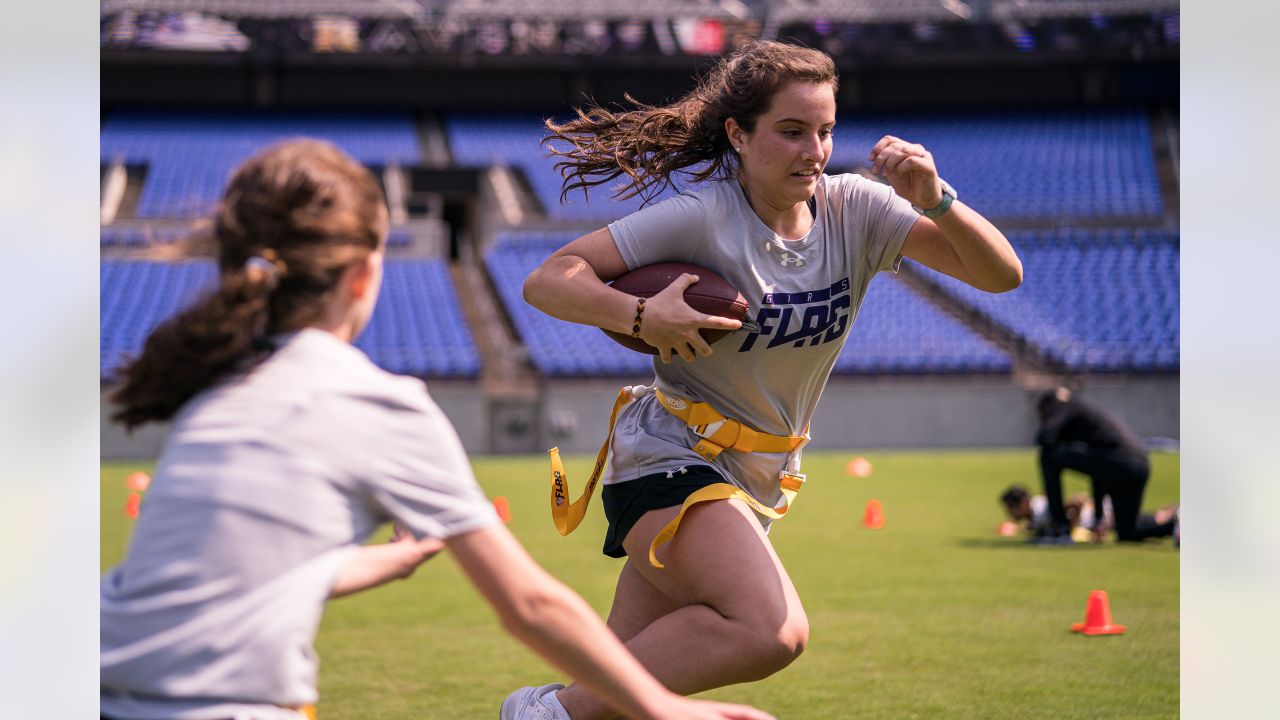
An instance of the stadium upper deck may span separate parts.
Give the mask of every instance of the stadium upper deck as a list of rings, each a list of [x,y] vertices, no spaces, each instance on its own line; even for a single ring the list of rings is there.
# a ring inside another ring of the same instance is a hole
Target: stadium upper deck
[[[816,21],[894,22],[1007,20],[1122,15],[1178,11],[1178,0],[929,0],[650,0],[642,4],[620,0],[581,0],[569,4],[555,0],[284,0],[268,3],[251,0],[103,0],[101,7],[104,16],[125,12],[171,13],[208,13],[226,17],[277,18],[341,15],[367,19],[440,17],[457,18],[521,18],[589,20],[596,19],[615,20],[684,17],[783,23]]]

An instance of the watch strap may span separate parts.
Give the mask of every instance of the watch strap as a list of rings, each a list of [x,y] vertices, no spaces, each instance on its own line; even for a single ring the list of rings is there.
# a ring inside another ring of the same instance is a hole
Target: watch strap
[[[939,203],[932,208],[924,209],[919,209],[920,214],[927,218],[934,219],[948,212],[957,197],[956,191],[944,180],[940,180],[942,191],[942,197]]]

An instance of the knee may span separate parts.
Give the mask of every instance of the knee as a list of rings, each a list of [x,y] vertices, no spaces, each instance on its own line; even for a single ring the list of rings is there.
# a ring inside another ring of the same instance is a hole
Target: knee
[[[757,660],[758,680],[784,669],[801,655],[807,645],[809,637],[809,623],[803,611],[796,611],[786,617],[780,625],[775,625],[771,628],[759,627],[749,631],[752,638],[750,645],[751,655]]]
[[[809,638],[809,624],[806,615],[801,611],[797,611],[794,616],[788,619],[778,633],[777,640],[779,657],[783,659],[783,666],[787,665],[800,656],[807,646]]]

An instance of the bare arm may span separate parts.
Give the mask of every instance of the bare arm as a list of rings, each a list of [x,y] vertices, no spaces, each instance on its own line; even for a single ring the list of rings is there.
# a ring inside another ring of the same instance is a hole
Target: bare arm
[[[633,296],[610,288],[606,283],[625,273],[627,268],[608,228],[601,228],[571,242],[556,252],[530,274],[524,285],[524,300],[552,317],[627,334],[631,333],[638,303]],[[742,326],[739,321],[707,315],[693,310],[683,300],[683,291],[697,279],[687,273],[666,289],[646,302],[640,337],[658,349],[662,361],[668,362],[673,352],[692,362],[697,355],[709,356],[713,351],[698,332],[702,328],[737,329]]]
[[[769,715],[748,707],[688,700],[668,691],[631,655],[581,597],[542,570],[504,526],[497,526],[451,538],[447,544],[474,585],[495,609],[504,627],[538,654],[592,690],[628,717],[661,720],[767,720]]]
[[[547,314],[560,319],[624,333],[630,333],[636,305],[635,298],[605,285],[628,271],[626,265],[613,240],[608,228],[601,228],[575,240],[556,251],[527,277],[524,286],[524,299],[531,305]]]
[[[902,249],[903,255],[984,291],[998,293],[1016,289],[1023,278],[1022,264],[1005,236],[983,216],[956,200],[948,212],[935,219],[920,218],[909,232]],[[885,136],[873,148],[869,158],[873,165],[873,171],[884,175],[897,193],[918,207],[935,207],[942,199],[941,183],[931,154],[920,145],[909,143],[892,136]]]
[[[380,544],[361,546],[340,569],[330,592],[330,598],[338,598],[378,586],[394,580],[408,578],[418,566],[438,553],[445,545],[444,541],[434,538],[415,539],[412,535],[398,528],[389,542]]]

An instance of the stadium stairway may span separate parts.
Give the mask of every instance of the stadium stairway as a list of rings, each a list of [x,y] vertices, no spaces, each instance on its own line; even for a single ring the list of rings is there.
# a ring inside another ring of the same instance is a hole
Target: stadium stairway
[[[542,449],[538,444],[540,434],[537,428],[542,406],[542,380],[528,359],[527,349],[518,341],[507,316],[498,303],[497,294],[472,245],[464,242],[457,262],[450,263],[450,273],[458,295],[464,318],[470,330],[481,360],[480,388],[488,408],[490,452],[535,452]]]
[[[926,278],[931,271],[920,267],[911,261],[903,261],[899,275],[906,285],[929,303],[1008,353],[1014,359],[1011,374],[1014,381],[1026,387],[1038,387],[1059,382],[1070,372],[988,315],[957,303],[936,284]]]
[[[422,151],[422,161],[424,166],[432,168],[447,168],[453,164],[453,159],[445,132],[439,118],[434,114],[424,114],[416,123],[418,138]]]
[[[464,311],[481,355],[483,367],[481,379],[486,393],[493,392],[495,397],[529,397],[537,393],[541,377],[529,359],[529,351],[518,337],[483,260],[484,250],[501,231],[514,227],[537,227],[548,222],[558,228],[564,224],[546,220],[533,194],[519,172],[503,166],[490,166],[480,176],[480,190],[475,202],[474,226],[468,234],[471,241],[458,243],[458,256],[451,265],[454,279]],[[441,135],[441,141],[447,145],[447,138]]]

